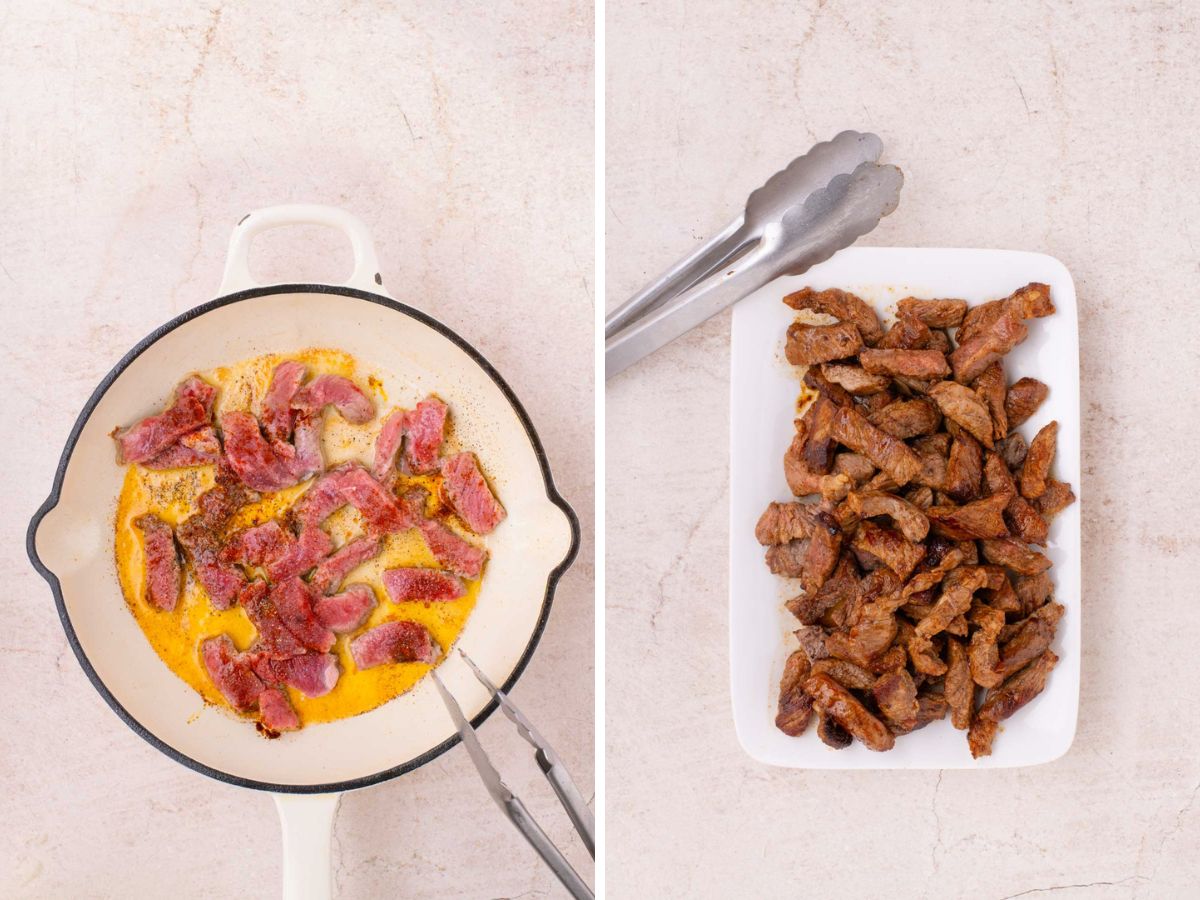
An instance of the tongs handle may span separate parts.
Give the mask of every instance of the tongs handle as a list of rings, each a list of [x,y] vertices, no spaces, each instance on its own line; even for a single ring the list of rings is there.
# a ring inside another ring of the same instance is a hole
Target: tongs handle
[[[535,754],[536,761],[561,803],[590,855],[595,858],[594,816],[570,775],[562,764],[548,758],[545,752],[540,749]]]
[[[629,325],[640,316],[647,314],[664,303],[708,277],[738,255],[753,239],[746,226],[744,215],[738,217],[653,281],[606,317],[605,324],[605,338],[610,338]]]
[[[610,378],[705,321],[713,315],[774,279],[778,273],[759,263],[770,256],[769,243],[764,240],[740,260],[732,270],[714,275],[643,316],[618,333],[607,339],[605,349],[605,377]]]

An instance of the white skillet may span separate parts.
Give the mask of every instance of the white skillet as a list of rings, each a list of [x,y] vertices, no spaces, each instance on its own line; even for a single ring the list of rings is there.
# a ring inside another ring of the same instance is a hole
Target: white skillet
[[[251,212],[234,229],[219,296],[163,325],[133,348],[100,383],[77,419],[61,457],[50,496],[31,520],[26,547],[33,564],[50,584],[68,640],[92,684],[128,726],[171,758],[216,779],[274,794],[283,826],[285,898],[328,898],[331,891],[330,835],[340,793],[400,776],[449,750],[460,739],[430,679],[423,679],[410,692],[367,713],[266,741],[248,722],[207,704],[157,657],[126,606],[116,576],[113,543],[114,510],[125,471],[115,463],[111,429],[161,410],[176,382],[186,374],[269,352],[287,352],[315,346],[338,348],[356,356],[361,371],[382,377],[389,404],[409,406],[433,390],[450,405],[461,446],[479,451],[509,517],[486,541],[491,555],[476,607],[457,642],[496,684],[509,691],[523,671],[543,631],[558,580],[578,551],[579,524],[575,514],[556,490],[541,443],[519,400],[487,360],[461,337],[425,313],[393,300],[383,287],[370,234],[360,220],[337,208],[288,204]],[[305,284],[255,285],[246,262],[253,237],[266,229],[295,224],[317,224],[340,229],[352,243],[355,269],[345,285]],[[477,727],[495,709],[495,703],[454,653],[438,671]]]

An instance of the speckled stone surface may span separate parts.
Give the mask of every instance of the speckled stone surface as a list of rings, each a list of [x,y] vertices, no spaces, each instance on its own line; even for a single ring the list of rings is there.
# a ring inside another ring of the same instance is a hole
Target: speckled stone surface
[[[422,307],[476,343],[521,396],[545,444],[560,487],[585,524],[580,559],[563,581],[541,645],[514,695],[553,741],[590,797],[593,781],[593,167],[593,9],[585,3],[491,3],[465,13],[439,3],[318,3],[16,2],[0,10],[0,289],[6,320],[0,333],[10,438],[3,446],[0,500],[7,513],[0,556],[0,681],[9,686],[0,733],[0,897],[278,897],[281,836],[270,797],[217,783],[174,764],[127,729],[96,695],[68,648],[49,591],[24,558],[24,525],[47,493],[62,444],[91,389],[129,347],[159,324],[214,295],[231,227],[249,209],[286,201],[323,202],[349,208],[372,228],[387,285],[396,296]],[[339,897],[482,898],[557,895],[558,885],[488,798],[463,749],[457,748],[418,772],[343,798],[334,839],[335,881]],[[349,269],[350,251],[337,236],[312,227],[263,236],[252,266],[262,279],[335,280]],[[519,737],[497,716],[481,732],[513,788],[589,877],[590,862]]]
[[[734,737],[728,689],[728,314],[722,315],[607,385],[607,749],[608,881],[610,897],[1143,898],[1194,897],[1200,856],[1200,709],[1191,686],[1200,622],[1193,575],[1200,535],[1191,500],[1200,492],[1194,389],[1200,370],[1195,333],[1200,166],[1194,147],[1200,112],[1200,22],[1195,5],[1143,3],[780,3],[611,0],[608,6],[607,266],[609,309],[731,218],[751,189],[812,143],[849,127],[876,131],[907,179],[899,208],[864,244],[1017,248],[1046,252],[1066,262],[1078,288],[1083,388],[1084,650],[1079,728],[1073,749],[1055,764],[1007,771],[813,772],[767,768],[748,759]]]

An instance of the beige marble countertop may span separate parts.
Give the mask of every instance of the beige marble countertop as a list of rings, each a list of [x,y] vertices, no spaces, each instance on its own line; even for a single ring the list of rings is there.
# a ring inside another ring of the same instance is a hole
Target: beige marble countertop
[[[584,3],[495,3],[465,15],[437,3],[230,3],[222,5],[19,0],[0,11],[0,293],[4,307],[5,418],[21,427],[3,447],[0,501],[9,514],[2,532],[0,681],[10,686],[0,737],[0,897],[278,897],[280,836],[272,800],[189,772],[143,742],[104,705],[69,651],[48,588],[25,560],[23,529],[48,490],[62,444],[89,392],[125,351],[157,325],[215,294],[232,225],[250,208],[290,201],[325,202],[352,210],[372,228],[387,285],[395,295],[434,314],[479,346],[521,397],[545,444],[560,488],[585,525],[580,558],[562,582],[545,636],[514,696],[537,720],[590,796],[594,776],[593,679],[593,140],[592,9]],[[464,751],[459,747],[406,777],[344,797],[334,835],[335,884],[340,898],[558,896],[557,883],[490,801]],[[262,280],[336,280],[349,269],[349,249],[333,234],[312,227],[262,237],[254,268]],[[519,736],[497,715],[481,732],[512,786],[583,871],[591,864]]]
[[[1044,251],[1066,262],[1078,287],[1083,385],[1084,652],[1078,734],[1067,756],[1046,766],[1002,771],[812,772],[765,767],[743,754],[732,728],[728,681],[728,314],[720,316],[608,384],[606,445],[607,743],[608,886],[612,898],[681,897],[1177,898],[1194,895],[1200,846],[1200,710],[1191,687],[1200,622],[1193,568],[1200,545],[1200,526],[1188,500],[1200,494],[1199,425],[1191,398],[1200,369],[1194,327],[1200,239],[1200,167],[1194,147],[1200,109],[1197,7],[1163,3],[760,3],[609,0],[607,32],[608,309],[730,219],[751,189],[812,143],[849,127],[876,131],[907,178],[899,207],[864,243],[883,245],[995,247]]]

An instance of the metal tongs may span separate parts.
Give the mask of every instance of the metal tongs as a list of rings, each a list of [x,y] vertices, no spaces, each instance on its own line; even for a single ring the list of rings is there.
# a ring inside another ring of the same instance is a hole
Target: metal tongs
[[[883,145],[877,135],[846,131],[811,148],[749,195],[744,213],[608,316],[605,323],[605,366],[608,379],[781,275],[796,275],[825,260],[871,230],[897,206],[904,176],[896,166],[877,164]]]
[[[431,674],[464,744],[489,793],[501,809],[530,843],[576,900],[591,900],[595,895],[530,814],[522,802],[504,783],[479,742],[478,737],[457,701],[444,684],[434,669]],[[498,702],[506,717],[515,724],[519,733],[535,750],[536,762],[557,795],[589,853],[595,858],[594,837],[594,816],[559,757],[553,749],[503,691],[498,690],[469,657],[460,648],[459,653],[479,680]]]

